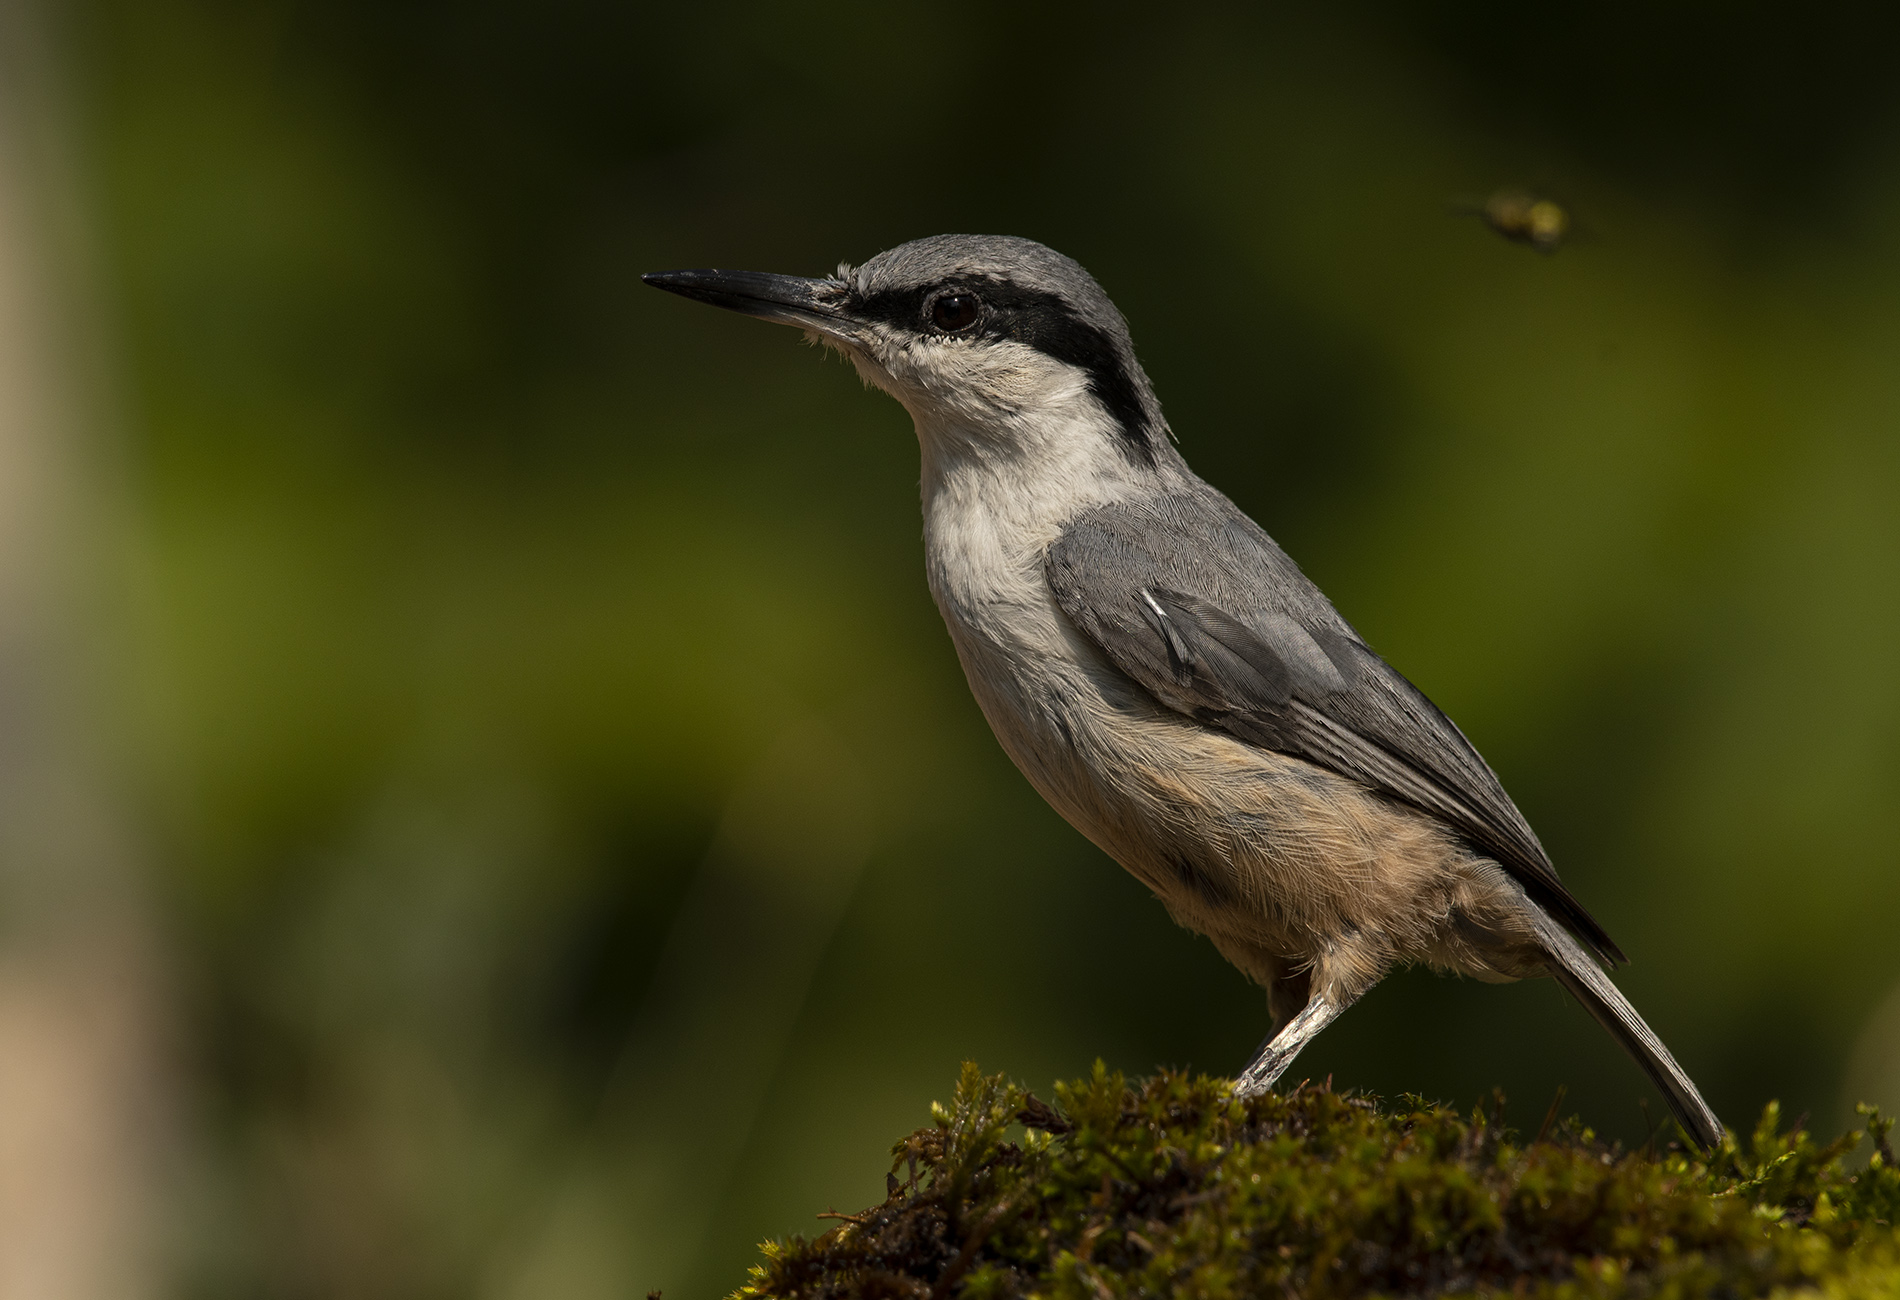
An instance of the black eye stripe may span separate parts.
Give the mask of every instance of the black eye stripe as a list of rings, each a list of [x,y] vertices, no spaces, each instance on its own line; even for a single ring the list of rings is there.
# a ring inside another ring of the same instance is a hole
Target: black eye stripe
[[[953,332],[956,338],[1010,339],[1030,346],[1059,361],[1076,366],[1087,374],[1090,389],[1117,422],[1124,451],[1142,464],[1155,464],[1154,427],[1131,369],[1133,364],[1106,333],[1081,318],[1060,296],[995,279],[971,277],[910,289],[886,291],[855,299],[852,313],[899,328],[933,333],[949,333],[929,315],[940,300],[961,292],[973,295],[981,305],[974,324]]]

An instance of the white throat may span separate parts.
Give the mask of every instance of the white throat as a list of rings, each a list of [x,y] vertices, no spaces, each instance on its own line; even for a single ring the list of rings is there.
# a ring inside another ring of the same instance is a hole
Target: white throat
[[[1000,649],[1009,657],[1059,633],[1058,616],[1043,573],[1043,555],[1071,520],[1092,507],[1155,491],[1158,479],[1176,475],[1169,457],[1160,471],[1130,458],[1121,428],[1091,391],[1084,371],[1017,342],[925,343],[886,335],[845,349],[866,381],[895,397],[913,417],[922,457],[922,499],[929,584],[974,681],[973,658]]]
[[[1039,396],[1058,399],[1027,402],[1014,411],[985,410],[979,423],[965,410],[933,404],[911,406],[922,457],[921,485],[928,574],[931,589],[969,668],[977,640],[1009,654],[1054,648],[1049,639],[1062,639],[1043,568],[1045,551],[1081,512],[1152,489],[1154,471],[1133,463],[1121,445],[1119,429],[1073,368],[1048,364],[1062,371]]]

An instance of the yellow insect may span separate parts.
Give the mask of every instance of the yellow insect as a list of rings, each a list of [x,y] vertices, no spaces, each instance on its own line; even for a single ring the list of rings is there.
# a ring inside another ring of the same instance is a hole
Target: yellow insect
[[[1504,188],[1495,192],[1472,212],[1496,233],[1512,241],[1529,245],[1544,253],[1555,253],[1572,231],[1572,220],[1565,208],[1555,201],[1520,188]]]

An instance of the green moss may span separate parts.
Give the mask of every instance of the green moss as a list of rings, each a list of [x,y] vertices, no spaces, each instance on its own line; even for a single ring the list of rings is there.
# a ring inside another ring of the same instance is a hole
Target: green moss
[[[1224,1081],[1166,1073],[1133,1085],[1098,1064],[1092,1078],[1057,1087],[1055,1107],[966,1064],[952,1106],[932,1105],[934,1123],[897,1143],[888,1199],[817,1238],[765,1244],[765,1261],[733,1298],[1072,1297],[1206,1297],[1508,1294],[1557,1297],[1900,1296],[1900,1179],[1886,1135],[1892,1123],[1865,1109],[1875,1154],[1856,1172],[1844,1164],[1862,1132],[1822,1146],[1801,1129],[1784,1132],[1772,1103],[1753,1135],[1707,1157],[1674,1145],[1624,1153],[1572,1119],[1523,1142],[1480,1109],[1468,1117],[1413,1097],[1393,1106],[1313,1087],[1237,1102]]]

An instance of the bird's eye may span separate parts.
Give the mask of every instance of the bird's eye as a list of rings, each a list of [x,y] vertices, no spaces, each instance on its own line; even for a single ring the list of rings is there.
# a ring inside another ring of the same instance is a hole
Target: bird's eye
[[[965,292],[943,294],[934,300],[930,310],[931,320],[937,328],[946,332],[957,332],[968,328],[976,322],[979,312],[979,301],[975,295]]]

